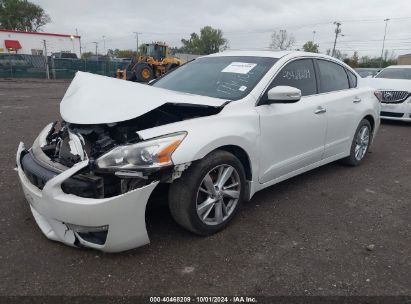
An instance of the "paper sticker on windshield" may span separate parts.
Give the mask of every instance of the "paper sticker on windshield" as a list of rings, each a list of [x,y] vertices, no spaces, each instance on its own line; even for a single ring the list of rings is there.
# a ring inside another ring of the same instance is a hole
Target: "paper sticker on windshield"
[[[229,73],[246,74],[250,72],[257,64],[253,63],[237,62],[233,62],[228,65],[228,66],[224,68],[221,72]]]
[[[246,86],[242,86],[239,88],[239,92],[240,91],[244,92],[247,88]]]

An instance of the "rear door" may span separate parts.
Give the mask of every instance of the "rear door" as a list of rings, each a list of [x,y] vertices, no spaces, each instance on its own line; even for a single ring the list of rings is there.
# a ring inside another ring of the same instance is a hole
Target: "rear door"
[[[323,158],[327,158],[338,155],[346,154],[348,148],[350,148],[353,134],[358,123],[358,111],[356,111],[357,103],[358,105],[361,101],[357,87],[355,74],[349,75],[345,67],[333,61],[322,59],[316,59],[316,65],[319,82],[319,91],[325,107],[327,111],[327,131],[324,154]]]

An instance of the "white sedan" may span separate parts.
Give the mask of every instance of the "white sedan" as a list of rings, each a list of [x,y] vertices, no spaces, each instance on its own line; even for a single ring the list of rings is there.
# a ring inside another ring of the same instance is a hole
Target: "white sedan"
[[[29,150],[21,142],[17,154],[17,167],[24,193],[36,221],[45,235],[50,239],[73,246],[93,248],[108,252],[119,252],[149,243],[145,222],[145,212],[148,201],[167,190],[170,211],[176,222],[191,232],[201,235],[209,235],[221,230],[231,221],[245,200],[250,200],[256,192],[284,180],[320,166],[341,159],[347,164],[355,166],[362,162],[379,127],[380,104],[371,89],[364,85],[358,74],[345,64],[331,57],[312,53],[288,52],[241,51],[220,53],[196,59],[148,85],[139,84],[86,73],[78,72],[67,91],[60,105],[61,122],[48,125],[41,132]]]
[[[381,118],[389,120],[398,120],[411,122],[411,65],[394,65],[386,68],[381,71],[373,78],[366,81],[373,87],[378,88],[377,96],[381,102]]]

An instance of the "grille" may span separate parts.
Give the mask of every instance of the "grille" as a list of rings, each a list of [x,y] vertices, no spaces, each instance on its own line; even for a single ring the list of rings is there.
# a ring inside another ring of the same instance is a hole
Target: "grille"
[[[401,103],[405,101],[410,94],[409,92],[405,91],[397,91],[388,90],[384,91],[380,91],[382,92],[382,101],[380,102],[387,103]]]
[[[82,175],[74,176],[66,180],[62,185],[62,189],[65,193],[72,194],[82,197],[93,198],[100,198],[104,197],[104,187],[102,178]],[[21,162],[22,168],[26,176],[34,186],[42,190],[47,182],[58,174],[47,169],[37,163],[31,153],[27,153],[22,157]]]
[[[404,116],[404,113],[398,113],[390,112],[386,112],[382,111],[380,115],[384,117],[391,117],[400,118]]]

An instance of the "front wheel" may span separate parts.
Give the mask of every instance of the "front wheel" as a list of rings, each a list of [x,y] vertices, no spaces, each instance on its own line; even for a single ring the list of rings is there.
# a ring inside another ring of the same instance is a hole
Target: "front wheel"
[[[344,159],[343,158],[343,163],[353,166],[357,166],[362,163],[369,149],[371,143],[372,135],[372,130],[370,122],[366,119],[363,119],[360,123],[356,130],[352,143],[350,151],[350,156]]]
[[[205,158],[193,164],[183,173],[182,177],[176,180],[171,184],[169,192],[169,205],[171,213],[176,222],[188,230],[200,235],[209,235],[223,229],[231,220],[238,210],[242,202],[245,191],[245,175],[243,167],[240,161],[231,153],[224,151],[215,151],[206,156]]]
[[[154,72],[152,67],[148,64],[144,62],[141,62],[137,64],[134,69],[136,81],[139,82],[148,82],[154,78]]]

